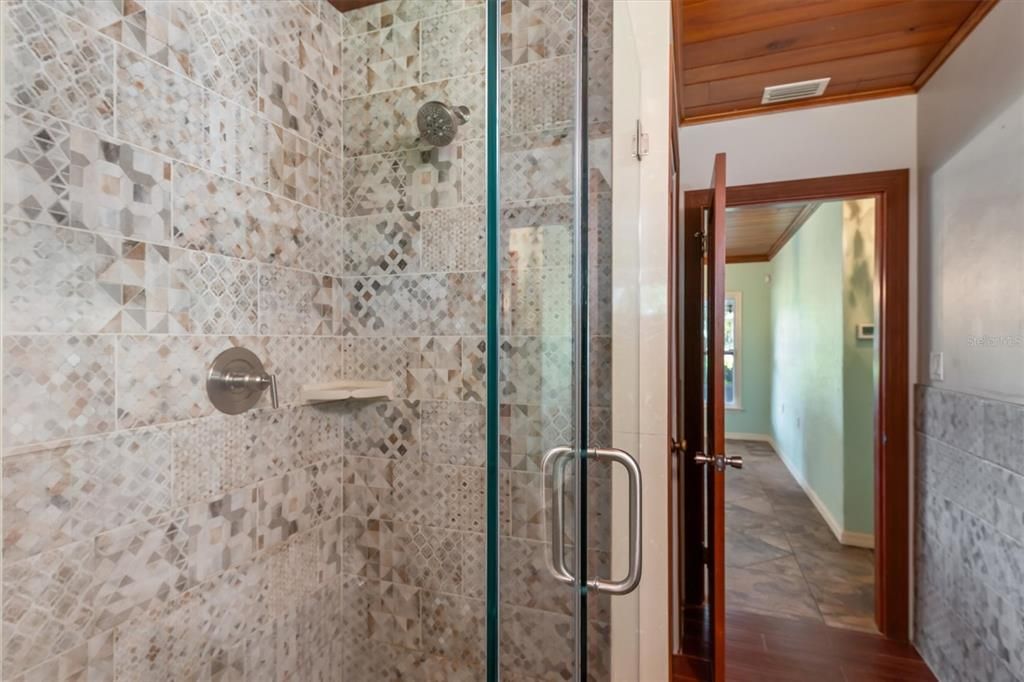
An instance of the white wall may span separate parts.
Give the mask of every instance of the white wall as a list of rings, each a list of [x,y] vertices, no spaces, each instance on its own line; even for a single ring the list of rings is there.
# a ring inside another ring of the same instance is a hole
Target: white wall
[[[612,398],[613,445],[634,454],[640,466],[644,485],[642,512],[643,577],[637,592],[612,599],[612,678],[617,682],[662,682],[669,678],[669,548],[667,527],[669,473],[667,463],[668,426],[667,403],[668,318],[667,314],[669,129],[668,69],[671,41],[670,3],[631,0],[615,3],[614,95],[613,102],[613,291]],[[615,541],[627,536],[625,512],[613,515],[613,574],[624,576],[626,554]],[[633,130],[638,117],[650,136],[650,154],[639,164],[631,155]],[[613,509],[625,511],[629,494],[616,466],[613,482]]]
[[[918,115],[921,211],[920,374],[922,383],[1024,404],[1024,162],[1024,2],[1000,2],[919,93]],[[944,381],[929,381],[927,361],[930,351],[944,352]],[[989,345],[972,343],[980,336],[998,337]]]
[[[682,180],[685,190],[708,186],[714,154],[722,151],[728,154],[727,173],[729,185],[736,185],[903,168],[910,168],[913,174],[917,164],[916,141],[916,97],[911,95],[840,105],[828,106],[734,119],[680,128],[682,154]]]

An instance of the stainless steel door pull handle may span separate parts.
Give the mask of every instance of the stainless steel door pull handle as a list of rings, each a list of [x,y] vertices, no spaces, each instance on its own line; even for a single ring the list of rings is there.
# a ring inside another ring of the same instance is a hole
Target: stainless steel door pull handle
[[[633,457],[621,449],[593,449],[589,451],[590,457],[598,461],[606,461],[618,463],[626,469],[629,483],[629,567],[626,576],[619,581],[596,578],[589,580],[588,584],[592,589],[612,595],[625,595],[636,589],[640,582],[642,571],[642,479],[639,465]]]
[[[574,449],[567,447],[557,447],[547,451],[542,460],[542,494],[543,508],[548,515],[548,539],[550,550],[546,560],[549,570],[556,579],[567,584],[573,584],[576,580],[566,565],[563,545],[564,535],[564,483],[565,469],[574,457]],[[551,478],[550,493],[554,500],[548,499],[549,489],[547,482],[549,474]]]
[[[629,482],[629,568],[625,577],[617,581],[594,578],[588,580],[588,587],[596,591],[616,595],[623,595],[637,589],[642,573],[642,479],[640,469],[634,458],[624,451],[616,449],[590,449],[587,456],[597,461],[606,461],[621,464],[626,470]],[[573,585],[577,580],[566,564],[564,552],[564,480],[566,467],[574,460],[575,452],[572,448],[562,446],[549,450],[542,459],[543,489],[543,504],[548,516],[548,539],[550,550],[546,560],[550,572],[558,581]],[[550,493],[553,499],[549,499],[547,480],[551,477]]]

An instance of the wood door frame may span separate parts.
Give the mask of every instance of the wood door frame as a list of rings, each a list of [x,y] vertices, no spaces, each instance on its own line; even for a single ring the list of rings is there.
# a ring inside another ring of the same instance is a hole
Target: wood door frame
[[[875,618],[881,634],[898,642],[909,640],[910,531],[909,352],[909,169],[893,170],[728,187],[726,204],[731,207],[767,203],[832,200],[875,197],[876,201],[875,238],[877,351],[879,377],[876,388],[875,433]],[[684,193],[682,230],[686,232],[710,204],[709,190],[692,190]],[[691,557],[680,560],[684,597],[694,598],[698,590],[703,591],[703,577]],[[682,481],[686,509],[694,502],[685,498],[693,488]],[[684,309],[688,303],[680,297],[679,302]]]

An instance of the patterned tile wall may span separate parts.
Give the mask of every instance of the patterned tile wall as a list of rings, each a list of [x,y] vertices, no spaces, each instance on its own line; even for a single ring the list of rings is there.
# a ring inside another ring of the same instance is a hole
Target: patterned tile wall
[[[114,118],[114,43],[45,3],[11,2],[5,17],[5,78],[4,101],[21,105],[103,133],[112,134]]]
[[[346,359],[351,377],[391,379],[396,390],[394,401],[361,407],[346,424],[343,497],[345,622],[351,640],[373,644],[346,652],[344,674],[353,679],[424,679],[443,669],[443,679],[482,678],[484,395],[485,172],[484,167],[484,6],[476,2],[391,0],[343,14],[344,155],[345,272],[335,291],[335,329],[346,335]],[[539,459],[548,446],[569,440],[572,226],[571,141],[574,2],[503,2],[502,43],[505,47],[502,179],[502,454],[501,501],[503,532],[502,598],[509,614],[503,626],[507,676],[516,680],[570,676],[569,598],[546,570]],[[601,2],[592,19],[591,136],[594,150],[592,282],[594,442],[608,442],[610,375],[610,210],[610,187],[605,150],[610,120],[610,3]],[[439,149],[422,144],[416,123],[418,107],[432,99],[470,107],[470,116],[453,144]],[[607,606],[595,605],[594,651],[607,648]],[[600,514],[591,533],[600,546],[607,546],[609,520]],[[607,679],[607,661],[593,664],[593,679]],[[603,570],[602,554],[595,553],[595,570]],[[597,483],[595,499],[609,496]]]
[[[13,0],[4,3],[3,264],[3,667],[6,680],[337,679],[342,663],[342,497],[345,421],[359,417],[342,407],[299,405],[301,384],[345,377],[345,340],[335,332],[335,296],[346,274],[342,174],[342,23],[340,14],[322,0],[182,0]],[[281,409],[272,409],[266,399],[244,416],[215,413],[204,392],[205,372],[216,353],[233,346],[249,346],[280,379]],[[468,476],[454,477],[445,514],[466,526],[476,500],[459,492],[477,483]],[[449,451],[463,442],[447,432]],[[422,384],[443,383],[425,374]]]
[[[915,570],[915,643],[936,675],[943,680],[1024,680],[1024,465],[1024,406],[918,385],[916,393],[916,509]]]
[[[4,177],[3,662],[5,674],[17,680],[344,679],[479,679],[482,674],[485,330],[484,20],[482,3],[471,0],[391,0],[341,15],[322,0],[182,0],[13,0],[5,3]],[[567,670],[566,602],[541,569],[544,545],[537,538],[540,448],[567,434],[571,173],[570,168],[572,3],[510,0],[503,9],[504,74],[503,299],[503,472],[501,488],[509,676]],[[591,125],[596,249],[592,258],[593,394],[600,404],[610,383],[605,320],[610,319],[609,180],[601,145],[610,123],[610,2],[591,2]],[[278,376],[283,405],[231,417],[214,412],[204,394],[204,372],[215,354],[234,345],[252,348]],[[395,401],[311,408],[297,404],[301,384],[340,377],[392,380]],[[419,105],[430,98],[466,105],[472,111],[455,144],[437,150],[420,144],[414,118]],[[607,438],[607,407],[594,410],[595,443]],[[601,615],[592,632],[597,651],[608,630]],[[608,677],[597,661],[594,679]]]

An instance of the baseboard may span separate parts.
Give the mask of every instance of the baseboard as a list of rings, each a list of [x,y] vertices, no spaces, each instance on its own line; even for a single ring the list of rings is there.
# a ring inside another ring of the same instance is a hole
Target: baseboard
[[[792,466],[787,458],[781,455],[779,448],[773,443],[774,448],[789,471],[811,501],[830,529],[838,542],[842,543],[843,529],[841,525],[835,518],[828,507],[809,485],[801,473]]]
[[[793,477],[798,483],[820,514],[839,543],[844,545],[872,549],[874,548],[874,535],[869,533],[863,533],[845,530],[842,526],[834,517],[829,509],[810,486],[800,472],[793,467],[772,437],[767,439]]]
[[[875,543],[873,533],[864,533],[844,530],[840,539],[840,542],[845,545],[850,546],[870,549],[874,549]]]
[[[726,433],[726,440],[743,440],[750,441],[767,442],[772,443],[771,435],[750,433],[742,433],[738,432],[736,433]]]

